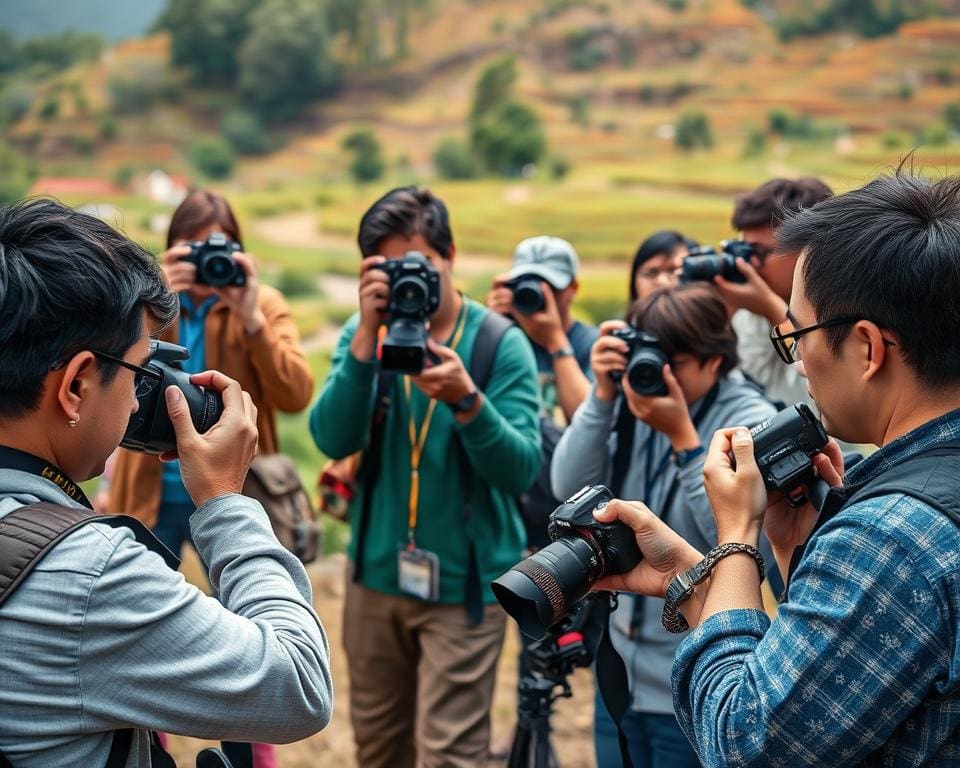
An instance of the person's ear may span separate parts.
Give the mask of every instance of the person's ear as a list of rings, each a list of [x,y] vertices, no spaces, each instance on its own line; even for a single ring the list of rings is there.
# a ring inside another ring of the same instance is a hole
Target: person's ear
[[[719,378],[719,370],[723,362],[723,355],[714,355],[707,360],[704,366],[708,372],[712,377]]]
[[[864,381],[868,382],[878,375],[888,361],[888,350],[884,342],[883,334],[877,325],[867,320],[861,320],[854,325],[853,336],[858,349],[858,356],[862,366],[862,377]]]
[[[579,282],[575,277],[566,289],[570,291],[570,298],[573,299],[578,291],[579,289]]]
[[[447,259],[449,262],[451,269],[453,268],[455,262],[457,251],[455,243],[451,242],[449,248],[448,247]]]
[[[64,412],[67,421],[78,421],[81,413],[84,400],[90,396],[91,389],[94,383],[90,377],[99,375],[94,355],[87,350],[72,357],[61,371],[60,380],[57,390],[57,400]]]

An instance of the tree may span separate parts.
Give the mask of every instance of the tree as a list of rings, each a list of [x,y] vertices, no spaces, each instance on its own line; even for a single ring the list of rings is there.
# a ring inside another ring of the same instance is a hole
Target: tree
[[[284,119],[293,117],[311,102],[336,92],[340,79],[339,69],[328,54],[329,26],[325,8],[312,0],[264,0],[251,15],[251,32],[242,49],[239,83],[241,91],[254,110],[263,117]]]
[[[378,180],[383,176],[385,166],[382,156],[381,145],[374,133],[368,129],[357,129],[346,136],[341,145],[343,149],[353,155],[349,168],[350,174],[357,183],[365,183]]]
[[[433,153],[433,165],[438,175],[445,179],[458,180],[475,178],[479,172],[477,161],[466,144],[461,140],[450,137],[440,141]]]
[[[517,76],[516,61],[514,55],[503,55],[486,66],[481,73],[475,86],[473,102],[470,117],[471,121],[477,121],[505,104],[512,96]]]
[[[506,176],[517,176],[527,164],[536,164],[546,152],[546,141],[541,121],[530,107],[515,101],[509,101],[474,123],[471,129],[471,146],[475,154],[489,171]]]
[[[698,148],[709,148],[713,146],[713,136],[709,119],[705,113],[698,111],[687,111],[680,115],[675,128],[674,142],[675,146],[684,151],[689,151]]]
[[[231,146],[235,152],[241,155],[256,155],[266,153],[269,149],[269,140],[262,123],[258,117],[248,112],[237,110],[228,113],[222,118],[220,127],[221,133]]]
[[[189,147],[189,155],[191,162],[199,171],[213,179],[220,179],[228,177],[232,171],[234,162],[233,152],[228,144],[222,138],[211,136],[197,138]]]
[[[239,71],[238,50],[250,31],[250,17],[257,0],[171,0],[169,6],[157,23],[158,28],[169,32],[171,36],[171,56],[174,63],[189,70],[195,81],[207,83],[211,82],[234,83]]]

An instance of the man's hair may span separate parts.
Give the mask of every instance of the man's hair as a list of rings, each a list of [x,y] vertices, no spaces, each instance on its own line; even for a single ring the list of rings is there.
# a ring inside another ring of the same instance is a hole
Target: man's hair
[[[726,305],[717,290],[712,286],[701,283],[688,283],[654,291],[645,299],[635,304],[628,315],[627,321],[636,328],[656,336],[665,352],[671,357],[679,353],[692,354],[703,364],[716,355],[722,356],[719,375],[725,375],[738,365],[737,338],[731,325]]]
[[[394,188],[375,202],[361,218],[358,236],[358,242],[361,253],[364,257],[376,255],[383,241],[389,237],[398,235],[408,239],[420,234],[431,247],[445,259],[450,257],[453,240],[447,208],[443,202],[429,191],[415,186]]]
[[[809,208],[819,202],[832,196],[832,191],[824,182],[812,177],[806,177],[794,180],[779,178],[769,180],[752,191],[739,196],[736,200],[732,221],[733,228],[739,230],[769,226],[775,228],[781,224],[784,218],[803,209]]]
[[[925,384],[931,387],[960,384],[960,315],[956,306],[960,292],[960,175],[934,182],[902,170],[872,180],[866,186],[826,200],[787,219],[776,233],[781,249],[805,253],[802,270],[804,291],[820,322],[845,316],[868,319],[895,336],[905,360]],[[835,355],[851,329],[848,325],[824,330]]]
[[[681,247],[689,248],[689,241],[681,233],[670,230],[661,230],[650,235],[640,244],[634,256],[630,272],[629,291],[630,301],[635,302],[638,298],[636,287],[636,274],[645,262],[657,256],[671,256]]]
[[[37,408],[48,372],[82,350],[95,350],[118,356],[125,354],[141,335],[144,309],[159,329],[176,317],[177,299],[167,288],[153,256],[99,219],[76,211],[54,201],[41,199],[0,206],[0,418],[21,417]],[[98,361],[105,383],[116,374],[117,366]]]
[[[193,240],[198,232],[208,227],[216,225],[232,240],[242,246],[240,227],[228,202],[222,195],[208,190],[194,190],[184,199],[173,213],[168,231],[167,244],[168,249],[179,240]]]

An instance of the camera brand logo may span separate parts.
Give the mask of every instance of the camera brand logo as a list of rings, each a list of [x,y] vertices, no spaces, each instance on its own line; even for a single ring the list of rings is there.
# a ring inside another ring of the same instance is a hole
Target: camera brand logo
[[[41,470],[41,475],[55,484],[72,499],[77,499],[80,495],[80,490],[77,485],[59,471],[48,465]]]

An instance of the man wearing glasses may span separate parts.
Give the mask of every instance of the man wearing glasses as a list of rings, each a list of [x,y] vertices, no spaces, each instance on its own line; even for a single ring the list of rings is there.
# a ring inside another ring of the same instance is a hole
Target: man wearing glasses
[[[737,283],[728,281],[718,276],[715,282],[733,313],[732,324],[738,336],[738,351],[741,369],[765,387],[766,393],[771,400],[786,404],[809,402],[804,381],[794,368],[781,365],[768,340],[770,327],[784,321],[790,296],[794,269],[799,253],[777,253],[775,231],[783,216],[807,208],[831,196],[832,192],[824,183],[815,178],[787,179],[778,178],[770,180],[736,200],[732,223],[740,238],[754,247],[755,255],[749,263],[738,259],[736,263],[747,282]]]
[[[791,321],[772,330],[775,353],[799,370],[830,434],[851,442],[876,444],[880,449],[845,472],[835,443],[813,459],[819,475],[833,487],[819,511],[808,503],[794,510],[778,495],[768,497],[754,457],[752,435],[742,426],[715,433],[704,467],[704,482],[722,545],[704,557],[639,503],[613,502],[595,516],[604,523],[618,518],[633,528],[646,559],[631,573],[597,582],[596,587],[665,595],[664,626],[694,629],[678,648],[673,667],[673,693],[678,719],[705,766],[958,766],[960,757],[960,363],[960,175],[933,182],[902,170],[791,216],[777,231],[781,247],[800,255],[790,301]],[[773,621],[763,612],[759,589],[761,573],[754,556],[761,529],[766,533],[789,589]]]

